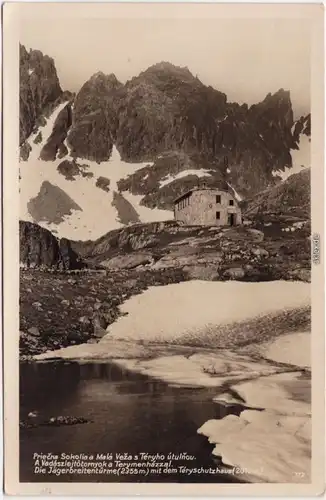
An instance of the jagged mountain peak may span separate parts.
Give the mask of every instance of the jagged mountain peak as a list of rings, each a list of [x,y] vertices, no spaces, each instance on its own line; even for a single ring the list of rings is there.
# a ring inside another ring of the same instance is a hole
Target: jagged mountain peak
[[[159,89],[167,90],[176,85],[182,85],[203,86],[199,79],[194,76],[187,67],[178,66],[166,61],[162,61],[152,65],[127,82],[126,87],[132,87],[139,84],[141,82],[155,86]]]
[[[55,63],[54,59],[48,55],[37,49],[30,48],[28,52],[24,45],[20,44],[20,68],[24,68],[24,64],[28,64],[29,66],[33,66],[37,69],[39,67],[46,69],[48,67],[56,72]],[[59,79],[58,82],[59,84]]]
[[[93,84],[102,83],[107,85],[110,84],[117,86],[118,85],[123,85],[118,80],[114,73],[110,73],[109,75],[106,74],[101,71],[97,71],[99,72],[94,73],[84,85],[88,84],[89,82]]]
[[[268,96],[270,96],[274,98],[278,98],[282,99],[285,98],[290,99],[291,97],[290,90],[286,90],[283,88],[281,88],[279,89],[273,93],[269,93]]]
[[[273,93],[268,93],[264,99],[258,103],[253,104],[249,109],[254,109],[260,106],[266,106],[272,108],[278,108],[279,106],[283,106],[289,108],[292,112],[292,107],[291,94],[289,90],[285,90],[282,88]]]
[[[22,145],[27,138],[32,132],[38,121],[44,113],[46,107],[50,106],[62,95],[62,91],[57,74],[54,61],[51,57],[43,55],[42,51],[34,50],[27,51],[24,45],[20,45],[20,145]]]
[[[187,77],[193,79],[195,78],[193,74],[192,74],[187,66],[179,66],[167,61],[163,61],[156,63],[148,67],[144,72],[140,73],[142,75],[155,72],[168,72],[176,76],[183,77]]]

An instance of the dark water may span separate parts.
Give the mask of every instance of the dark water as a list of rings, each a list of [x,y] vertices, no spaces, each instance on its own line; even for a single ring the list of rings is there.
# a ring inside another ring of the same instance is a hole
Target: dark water
[[[181,482],[234,482],[235,479],[224,474],[211,474],[203,473],[189,477],[180,473],[179,468],[177,474],[150,474],[146,477],[101,475],[86,476],[73,474],[57,477],[52,474],[34,474],[33,453],[73,454],[122,453],[137,454],[142,452],[146,453],[175,454],[186,452],[195,457],[190,466],[188,461],[175,463],[193,468],[202,468],[217,467],[211,454],[213,447],[206,438],[197,434],[197,429],[206,421],[213,418],[221,418],[231,411],[211,401],[217,389],[195,389],[170,387],[165,383],[123,369],[113,364],[100,364],[56,363],[22,363],[20,370],[20,396],[21,420],[26,420],[29,412],[36,410],[43,419],[60,416],[80,416],[91,420],[91,423],[67,426],[38,426],[34,428],[20,430],[20,480],[36,482],[93,481],[108,482],[112,481]],[[240,413],[240,408],[234,407],[232,413]]]

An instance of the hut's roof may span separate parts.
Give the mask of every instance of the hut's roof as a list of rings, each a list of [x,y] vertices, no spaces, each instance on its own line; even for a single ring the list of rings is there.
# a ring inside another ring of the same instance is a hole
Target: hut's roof
[[[220,192],[227,192],[231,194],[234,198],[234,194],[227,184],[225,186],[223,183],[223,186],[212,186],[214,185],[208,186],[196,186],[189,190],[188,190],[180,195],[176,198],[174,199],[174,203],[176,203],[193,193],[195,191],[202,191],[206,190]]]

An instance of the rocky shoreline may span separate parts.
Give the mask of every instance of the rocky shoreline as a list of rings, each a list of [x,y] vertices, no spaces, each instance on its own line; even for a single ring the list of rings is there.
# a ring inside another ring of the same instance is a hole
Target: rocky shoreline
[[[171,272],[139,273],[135,271],[122,271],[114,273],[94,273],[90,272],[80,273],[50,272],[38,270],[21,270],[20,291],[21,298],[20,311],[20,358],[23,360],[45,351],[87,342],[96,342],[106,333],[105,329],[121,315],[119,307],[126,299],[145,290],[148,286],[161,285],[178,282],[184,280],[185,276],[179,273]]]

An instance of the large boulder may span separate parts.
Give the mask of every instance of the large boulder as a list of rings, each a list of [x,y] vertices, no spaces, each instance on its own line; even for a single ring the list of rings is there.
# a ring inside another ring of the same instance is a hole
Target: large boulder
[[[101,261],[101,265],[109,269],[131,269],[152,263],[153,261],[152,255],[148,253],[135,253],[137,252],[125,255],[119,255],[110,259],[106,261]]]

